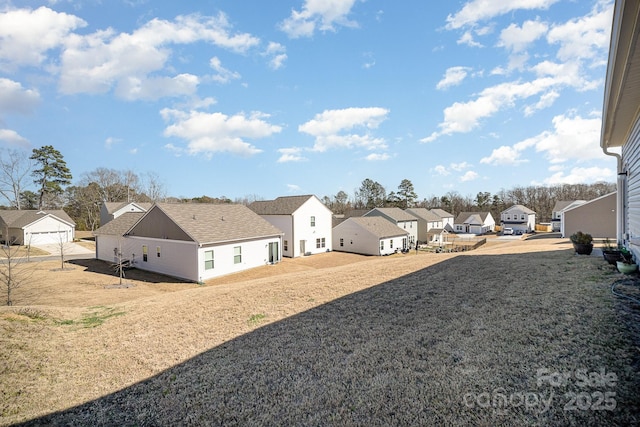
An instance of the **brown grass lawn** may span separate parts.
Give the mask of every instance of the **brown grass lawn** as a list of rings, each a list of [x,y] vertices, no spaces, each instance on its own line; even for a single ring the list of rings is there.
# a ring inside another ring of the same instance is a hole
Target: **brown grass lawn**
[[[628,425],[640,423],[637,323],[640,307],[611,295],[610,285],[623,277],[599,257],[575,256],[567,240],[551,239],[506,242],[493,239],[479,250],[458,254],[411,254],[388,257],[369,257],[331,253],[296,259],[195,285],[134,270],[128,273],[124,288],[101,261],[77,261],[60,271],[58,262],[33,263],[33,280],[15,293],[16,306],[0,308],[0,424],[95,425]],[[621,289],[634,293],[638,284],[626,283]]]

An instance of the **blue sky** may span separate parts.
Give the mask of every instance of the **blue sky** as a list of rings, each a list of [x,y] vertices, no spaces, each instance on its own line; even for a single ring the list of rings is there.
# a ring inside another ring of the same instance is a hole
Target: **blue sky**
[[[615,181],[615,161],[601,152],[599,145],[603,93],[613,1],[534,0],[441,2],[362,0],[214,0],[194,2],[136,0],[0,1],[0,148],[27,149],[53,144],[64,156],[76,182],[98,167],[157,174],[172,197],[216,196],[273,198],[293,194],[333,195],[342,190],[351,196],[367,177],[395,192],[402,179],[411,179],[420,199],[453,191],[474,197],[479,191],[493,192],[518,186]]]

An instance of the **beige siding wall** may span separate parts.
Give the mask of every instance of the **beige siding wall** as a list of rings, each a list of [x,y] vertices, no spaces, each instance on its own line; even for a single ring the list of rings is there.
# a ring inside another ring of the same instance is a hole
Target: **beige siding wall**
[[[616,235],[616,193],[599,198],[564,212],[564,237],[568,237],[578,231],[582,231],[590,234],[595,238],[610,238],[615,239]]]

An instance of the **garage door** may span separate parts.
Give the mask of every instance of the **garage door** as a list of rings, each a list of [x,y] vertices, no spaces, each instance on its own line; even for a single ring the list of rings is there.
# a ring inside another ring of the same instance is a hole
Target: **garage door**
[[[62,242],[64,243],[68,241],[68,233],[63,231],[61,232],[54,231],[56,232],[37,232],[31,233],[30,240],[27,244],[31,244],[33,246],[48,244],[59,244]]]

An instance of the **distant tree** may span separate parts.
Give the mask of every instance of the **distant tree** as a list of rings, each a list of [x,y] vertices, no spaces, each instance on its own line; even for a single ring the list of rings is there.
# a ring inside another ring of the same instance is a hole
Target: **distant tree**
[[[476,196],[475,203],[480,210],[484,210],[488,206],[491,199],[491,193],[487,192],[478,192]]]
[[[415,201],[418,197],[415,192],[414,187],[411,181],[407,179],[403,179],[398,187],[398,199],[403,202],[401,207],[406,209],[414,205]]]
[[[4,241],[0,248],[2,255],[0,258],[0,287],[6,296],[6,305],[10,306],[14,304],[14,291],[28,283],[35,270],[35,269],[19,255],[20,245],[13,245],[15,238],[9,237],[9,231],[6,227],[4,230]]]
[[[387,196],[385,204],[386,207],[398,207],[402,208],[403,206],[404,201],[400,198],[399,194],[395,193],[396,192],[391,191]]]
[[[161,201],[165,198],[167,194],[166,187],[164,183],[156,172],[147,172],[143,178],[144,184],[144,192],[149,199],[153,202],[157,202]]]
[[[72,175],[63,158],[62,154],[51,145],[47,145],[38,149],[34,149],[30,159],[34,161],[36,169],[32,171],[31,175],[35,178],[34,183],[39,187],[39,196],[38,209],[43,208],[43,203],[45,200],[45,196],[51,196],[55,197],[61,195],[63,191],[62,186],[71,184]]]
[[[20,203],[21,209],[28,209],[26,210],[36,209],[38,204],[38,195],[32,191],[26,190],[20,193]]]
[[[0,158],[0,194],[5,197],[11,206],[19,210],[22,208],[21,195],[26,185],[26,180],[32,169],[32,164],[26,151],[8,150],[3,152]]]
[[[356,192],[356,200],[360,208],[372,209],[376,207],[383,207],[387,198],[385,188],[379,183],[368,178],[367,177],[362,183],[360,188]]]

